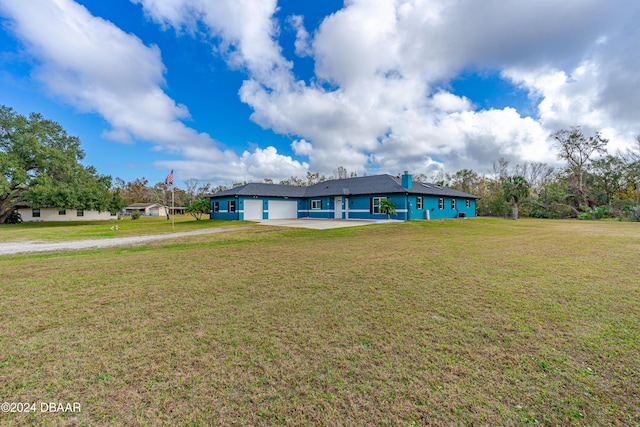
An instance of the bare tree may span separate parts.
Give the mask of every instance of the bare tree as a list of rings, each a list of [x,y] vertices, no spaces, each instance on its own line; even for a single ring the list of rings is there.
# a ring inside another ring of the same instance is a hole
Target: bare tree
[[[432,175],[430,177],[428,181],[429,182],[440,185],[445,185],[445,181],[446,177],[444,170],[445,169],[440,169]]]
[[[190,178],[184,181],[185,187],[185,191],[189,198],[189,205],[193,204],[195,200],[196,196],[197,189],[199,182],[199,180],[194,178]]]
[[[429,182],[429,179],[425,174],[421,173],[420,174],[414,175],[412,179],[417,182],[425,183]]]
[[[494,179],[495,180],[501,183],[505,181],[509,175],[509,165],[510,161],[504,157],[500,157],[498,160],[493,162],[492,168]]]
[[[337,166],[339,167],[335,170],[334,171],[334,175],[335,179],[344,179],[348,177],[348,172],[346,168],[342,166]]]
[[[567,161],[569,168],[577,176],[578,184],[578,194],[583,203],[585,202],[585,194],[583,186],[583,174],[586,166],[594,154],[598,153],[602,154],[606,153],[606,147],[608,140],[602,137],[601,133],[598,130],[593,136],[585,137],[578,126],[574,126],[569,129],[562,129],[554,133],[553,136],[556,141],[555,146],[558,152],[558,157],[563,160]]]
[[[313,185],[322,182],[326,181],[326,177],[324,175],[320,175],[320,173],[315,173],[307,172],[307,185]]]
[[[525,162],[521,165],[516,165],[513,172],[513,176],[522,176],[530,185],[532,189],[537,189],[544,185],[553,174],[554,172],[554,168],[543,162]]]
[[[168,221],[170,218],[170,208],[172,204],[172,194],[171,187],[165,182],[159,182],[152,188],[155,193],[155,202],[161,204],[165,208],[166,218]]]
[[[627,164],[640,163],[640,134],[636,138],[632,147],[623,152],[619,150],[617,153],[618,157],[622,158],[623,161]]]

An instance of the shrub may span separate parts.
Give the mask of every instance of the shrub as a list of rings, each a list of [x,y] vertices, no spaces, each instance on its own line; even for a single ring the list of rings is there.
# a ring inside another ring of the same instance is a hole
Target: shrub
[[[20,213],[16,210],[14,210],[7,218],[5,222],[7,224],[18,224],[23,222]]]
[[[131,219],[134,220],[136,220],[140,218],[141,214],[139,210],[134,210],[131,215]]]
[[[611,216],[611,209],[607,206],[599,206],[592,208],[585,208],[584,211],[579,213],[578,219],[583,220],[599,220],[603,218],[607,218]]]
[[[202,198],[198,198],[194,203],[190,205],[186,208],[186,212],[193,216],[196,220],[200,220],[203,214],[207,214],[210,212],[209,203],[207,199]]]

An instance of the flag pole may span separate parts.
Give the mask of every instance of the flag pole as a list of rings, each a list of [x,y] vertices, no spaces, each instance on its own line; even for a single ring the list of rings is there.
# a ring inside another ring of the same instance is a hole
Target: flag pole
[[[165,179],[165,184],[171,185],[172,199],[171,209],[170,213],[172,220],[172,229],[176,228],[175,227],[175,215],[174,194],[175,187],[174,184],[174,173],[173,169],[172,169]],[[163,197],[163,202],[165,199],[163,195]]]
[[[176,186],[172,185],[172,229],[175,229],[175,214],[174,197],[174,191],[175,187]]]

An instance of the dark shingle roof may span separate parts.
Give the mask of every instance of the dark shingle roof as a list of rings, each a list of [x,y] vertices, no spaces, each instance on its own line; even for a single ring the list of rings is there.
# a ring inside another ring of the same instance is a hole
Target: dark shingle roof
[[[210,195],[210,197],[235,196],[237,195],[270,197],[304,197],[306,187],[275,184],[257,183],[250,183]]]
[[[338,196],[343,195],[350,195],[402,193],[407,191],[389,175],[374,175],[363,177],[329,180],[308,187],[304,197]]]
[[[373,194],[378,195],[398,193],[404,193],[477,199],[479,197],[438,185],[413,181],[411,190],[404,188],[401,183],[401,179],[390,175],[374,175],[363,177],[329,180],[306,187],[259,183],[251,183],[228,190],[213,194],[209,197],[234,196],[238,195],[268,197],[314,197],[360,195]]]
[[[480,197],[471,194],[456,190],[436,184],[430,183],[424,183],[413,181],[412,184],[412,188],[408,193],[415,194],[431,195],[436,196],[451,197],[468,198],[479,199]],[[400,186],[401,178],[392,178],[397,181]]]

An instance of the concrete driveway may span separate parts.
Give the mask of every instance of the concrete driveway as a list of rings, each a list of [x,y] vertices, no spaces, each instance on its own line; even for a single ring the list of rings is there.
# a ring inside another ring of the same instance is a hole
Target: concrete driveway
[[[299,218],[297,219],[278,219],[262,220],[257,222],[266,225],[288,227],[306,228],[313,229],[328,229],[358,226],[369,225],[377,223],[400,222],[402,221],[390,220],[351,220]]]

